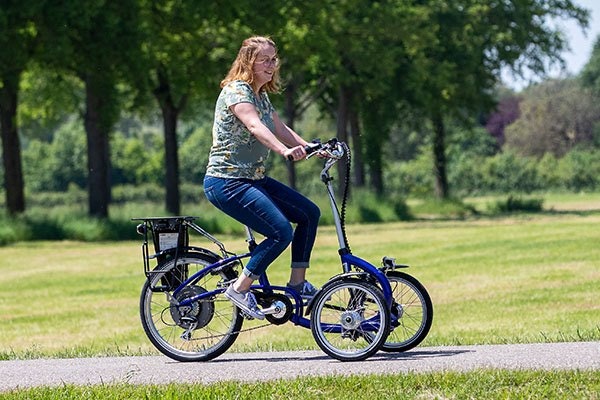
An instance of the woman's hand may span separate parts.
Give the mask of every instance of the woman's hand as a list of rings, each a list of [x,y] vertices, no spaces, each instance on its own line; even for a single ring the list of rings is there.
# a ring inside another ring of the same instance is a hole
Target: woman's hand
[[[307,153],[304,147],[305,146],[300,145],[298,146],[293,147],[286,149],[287,150],[283,154],[285,158],[291,161],[297,161],[301,160],[305,158]]]

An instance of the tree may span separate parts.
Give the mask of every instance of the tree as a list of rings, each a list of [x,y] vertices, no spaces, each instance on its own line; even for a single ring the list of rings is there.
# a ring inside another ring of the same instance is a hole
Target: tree
[[[73,184],[79,187],[85,187],[87,175],[85,135],[80,122],[74,118],[63,125],[54,133],[51,143],[37,139],[29,139],[27,147],[23,150],[24,170],[27,183],[26,187],[30,191],[65,191]]]
[[[590,58],[584,67],[579,77],[581,82],[583,86],[590,89],[596,96],[600,96],[600,34],[596,39]]]
[[[178,122],[189,103],[203,97],[212,99],[221,77],[225,72],[225,66],[239,41],[230,40],[232,35],[223,33],[232,31],[217,29],[223,22],[221,16],[231,12],[230,6],[221,6],[209,1],[188,1],[172,0],[164,1],[148,0],[143,2],[143,24],[145,57],[148,61],[147,77],[152,93],[160,108],[163,122],[165,161],[166,208],[170,213],[180,214],[178,137],[177,132]]]
[[[36,50],[38,43],[38,38],[35,18],[38,14],[44,2],[34,0],[25,2],[21,1],[3,0],[0,9],[0,63],[0,131],[2,142],[2,150],[7,211],[12,215],[25,212],[25,202],[20,140],[17,125],[17,118],[19,87],[22,74]]]
[[[574,19],[582,26],[587,26],[589,12],[575,5],[572,1],[544,0],[508,1],[491,3],[487,0],[458,0],[451,2],[443,0],[428,0],[427,3],[430,15],[430,28],[435,37],[421,54],[415,54],[413,66],[408,72],[412,98],[417,108],[421,109],[431,122],[433,133],[432,140],[436,196],[442,198],[449,197],[447,174],[446,139],[446,123],[447,119],[469,121],[469,116],[489,110],[493,103],[493,94],[503,67],[507,67],[519,75],[529,70],[542,76],[553,63],[562,61],[560,54],[567,45],[561,32],[547,22],[556,19]]]
[[[533,155],[541,157],[547,152],[559,157],[578,145],[589,145],[594,143],[594,126],[600,119],[600,108],[596,100],[589,91],[581,87],[576,80],[571,78],[549,80],[533,86],[523,92],[523,99],[520,106],[521,110],[521,117],[506,129],[506,146],[523,155]]]
[[[514,95],[510,95],[500,99],[495,109],[486,120],[485,127],[489,134],[496,139],[498,147],[501,147],[505,141],[505,128],[518,119],[520,115],[520,107],[519,109],[520,98]]]
[[[116,2],[79,1],[73,0],[50,5],[44,11],[41,27],[41,35],[47,51],[40,55],[41,62],[64,73],[78,77],[84,86],[85,99],[82,112],[87,141],[88,185],[88,198],[89,214],[94,217],[107,218],[110,199],[110,133],[128,96],[123,90],[123,82],[136,82],[143,59],[140,52],[141,46],[138,27],[139,21],[138,1],[128,0]]]
[[[326,78],[319,70],[319,60],[325,55],[330,54],[326,34],[319,22],[319,17],[323,10],[322,4],[315,2],[306,2],[302,4],[294,1],[283,1],[278,12],[278,20],[285,21],[274,34],[282,61],[281,71],[284,83],[283,96],[283,110],[282,116],[289,127],[295,129],[296,123],[327,89]],[[288,184],[296,189],[297,185],[296,163],[285,160],[288,176]],[[273,95],[272,100],[278,104],[278,97]],[[307,132],[299,132],[307,140]],[[317,132],[317,136],[323,133]]]
[[[320,100],[322,110],[329,112],[337,118],[337,138],[349,142],[353,149],[356,183],[361,184],[367,171],[362,162],[367,163],[371,178],[371,183],[380,194],[383,190],[383,164],[382,151],[389,133],[389,127],[396,118],[395,107],[401,96],[397,73],[409,62],[408,54],[415,52],[427,41],[428,35],[422,6],[399,1],[369,2],[354,0],[341,3],[332,1],[319,3],[316,24],[322,32],[317,53],[318,73],[326,77],[327,89]],[[345,173],[343,164],[338,164],[338,174],[342,178]]]

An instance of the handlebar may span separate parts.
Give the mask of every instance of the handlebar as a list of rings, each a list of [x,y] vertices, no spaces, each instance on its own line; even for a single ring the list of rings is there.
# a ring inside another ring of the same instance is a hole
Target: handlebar
[[[324,143],[317,139],[310,143],[305,146],[304,147],[306,154],[306,160],[317,154],[319,154],[326,158],[339,159],[343,157],[345,153],[344,147],[342,145],[336,138],[333,138]],[[288,155],[288,160],[292,161],[293,157]]]

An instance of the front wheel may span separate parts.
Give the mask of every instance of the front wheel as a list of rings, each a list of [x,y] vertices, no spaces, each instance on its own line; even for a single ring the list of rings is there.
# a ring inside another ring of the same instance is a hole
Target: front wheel
[[[187,253],[177,258],[177,266],[172,259],[160,264],[150,274],[142,289],[140,301],[140,313],[142,325],[146,334],[155,347],[169,357],[178,361],[206,361],[221,355],[235,342],[242,325],[243,319],[238,308],[224,296],[222,289],[224,282],[236,276],[234,271],[225,269],[214,273],[207,273],[194,282],[186,286],[174,296],[174,291],[184,280],[216,261],[213,256],[197,253]]]
[[[393,321],[392,324],[392,330],[381,350],[389,352],[402,352],[413,348],[422,342],[428,334],[432,324],[433,316],[433,309],[432,302],[428,293],[423,285],[415,278],[405,273],[396,271],[391,271],[386,274],[392,290],[393,300],[391,313]]]
[[[346,278],[324,286],[314,299],[311,317],[311,331],[316,342],[323,351],[334,358],[343,361],[357,361],[365,359],[376,353],[384,343],[390,330],[390,314],[381,290],[376,286],[368,282],[350,278]]]

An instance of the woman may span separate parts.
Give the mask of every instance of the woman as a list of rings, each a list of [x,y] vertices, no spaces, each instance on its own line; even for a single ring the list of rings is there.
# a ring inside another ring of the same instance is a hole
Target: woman
[[[236,58],[221,85],[222,90],[216,102],[213,130],[213,144],[211,148],[204,184],[205,195],[210,202],[227,214],[265,237],[253,252],[241,275],[226,291],[225,295],[242,310],[254,318],[263,319],[264,315],[258,307],[254,296],[250,291],[250,286],[291,243],[291,272],[288,286],[305,298],[313,297],[317,290],[305,277],[316,235],[320,211],[314,203],[296,191],[266,175],[265,163],[270,151],[292,160],[297,161],[305,158],[307,142],[282,122],[270,102],[268,94],[279,90],[279,64],[276,45],[269,37],[254,36],[244,40]],[[294,230],[291,223],[297,224]]]

